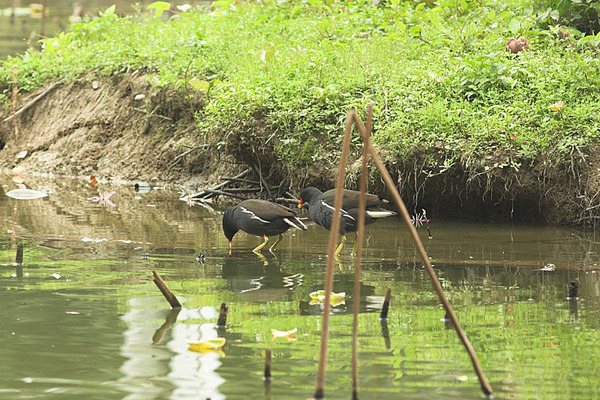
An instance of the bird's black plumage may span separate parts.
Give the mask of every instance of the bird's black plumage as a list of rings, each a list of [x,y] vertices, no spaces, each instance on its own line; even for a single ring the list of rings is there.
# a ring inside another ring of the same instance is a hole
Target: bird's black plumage
[[[335,188],[324,192],[314,187],[305,187],[300,194],[300,206],[307,204],[308,206],[310,218],[317,224],[329,230],[330,231],[334,213]],[[339,231],[342,236],[342,242],[336,251],[336,256],[341,250],[345,241],[345,234],[349,232],[356,232],[358,229],[358,216],[361,211],[359,208],[359,200],[360,192],[351,190],[343,189],[341,217]],[[379,207],[386,202],[377,195],[366,193],[365,225],[375,222],[379,218],[391,216],[397,213],[383,209]]]
[[[223,217],[223,231],[229,243],[230,249],[233,237],[240,230],[253,235],[264,237],[266,240],[252,251],[257,252],[268,243],[268,236],[274,236],[279,235],[278,240],[269,248],[272,250],[282,237],[282,234],[292,227],[306,231],[306,226],[297,218],[294,211],[281,205],[267,201],[258,199],[251,199],[243,201],[237,205],[225,211]]]

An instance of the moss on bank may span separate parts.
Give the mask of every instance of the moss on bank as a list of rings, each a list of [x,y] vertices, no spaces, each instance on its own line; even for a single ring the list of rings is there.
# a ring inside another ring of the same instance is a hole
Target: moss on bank
[[[218,153],[244,164],[261,167],[272,182],[286,181],[295,189],[309,183],[324,186],[332,184],[346,110],[363,110],[370,101],[375,104],[373,140],[398,180],[411,209],[427,208],[430,215],[516,218],[560,222],[594,223],[599,209],[596,152],[600,131],[600,38],[557,26],[553,15],[527,1],[509,3],[443,1],[435,4],[389,1],[373,7],[370,2],[242,3],[219,1],[210,10],[200,9],[166,18],[150,13],[119,18],[111,9],[97,19],[73,26],[69,32],[43,41],[43,50],[8,59],[0,68],[0,94],[8,113],[15,87],[23,93],[35,90],[47,81],[92,79],[139,74],[160,93],[177,90],[178,108],[176,121],[186,112],[196,117],[197,127],[184,141],[207,146],[207,155]],[[504,49],[509,37],[527,37],[529,49],[515,54]],[[175,126],[151,132],[163,143],[188,128]],[[154,112],[172,118],[174,107],[157,106]],[[375,174],[370,178],[373,190],[384,191]],[[356,138],[353,159],[358,158],[360,143]],[[182,164],[169,171],[183,174]],[[351,186],[355,177],[351,173],[347,182]]]

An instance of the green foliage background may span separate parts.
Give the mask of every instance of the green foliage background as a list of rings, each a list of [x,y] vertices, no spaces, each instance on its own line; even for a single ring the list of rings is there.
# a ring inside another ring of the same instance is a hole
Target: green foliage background
[[[0,97],[7,105],[13,85],[26,91],[62,77],[73,79],[89,71],[105,76],[142,70],[154,85],[175,87],[188,92],[202,91],[206,97],[205,108],[196,111],[203,136],[218,136],[223,145],[231,138],[258,136],[261,144],[272,147],[279,161],[289,171],[308,166],[316,160],[335,161],[346,109],[364,110],[368,103],[375,103],[374,141],[386,152],[400,158],[415,152],[429,156],[432,172],[439,172],[458,162],[467,167],[481,164],[485,154],[501,154],[494,167],[532,166],[542,153],[565,154],[598,141],[600,134],[600,34],[587,34],[560,24],[572,22],[587,9],[595,9],[594,2],[564,2],[514,1],[506,2],[451,0],[428,2],[391,0],[374,5],[369,1],[286,1],[238,2],[226,0],[213,2],[210,9],[199,8],[166,17],[162,2],[153,3],[147,13],[124,17],[115,14],[114,7],[105,11],[99,18],[74,25],[68,32],[42,41],[42,50],[9,59],[0,66]],[[508,38],[526,36],[531,49],[515,55],[504,50]]]

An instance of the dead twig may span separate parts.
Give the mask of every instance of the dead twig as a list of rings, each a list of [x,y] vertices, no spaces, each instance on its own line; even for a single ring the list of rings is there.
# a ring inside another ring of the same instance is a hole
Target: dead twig
[[[190,153],[196,150],[203,148],[207,148],[209,147],[208,143],[203,145],[198,145],[193,147],[181,154],[175,157],[175,158],[172,164],[168,167],[167,172],[168,173],[174,166],[178,164],[181,159]]]
[[[52,84],[48,87],[39,93],[37,96],[22,107],[13,114],[3,120],[3,122],[6,122],[21,114],[29,109],[53,90],[59,85],[63,83],[65,79],[62,79]]]
[[[246,200],[250,198],[249,197],[240,195],[233,193],[221,190],[205,189],[205,193],[206,192],[210,194],[213,194],[231,197],[242,200]]]
[[[259,177],[260,182],[261,186],[265,188],[268,197],[271,198],[271,190],[268,184],[264,178],[262,174],[261,166],[260,165],[260,160],[259,162],[254,168],[255,172]]]
[[[222,179],[228,181],[232,182],[237,182],[255,186],[260,186],[260,182],[252,180],[241,178],[230,177],[226,177]]]
[[[225,181],[210,188],[202,190],[195,194],[191,194],[188,198],[192,199],[193,198],[205,197],[205,196],[213,194],[212,191],[219,190],[223,188],[229,184],[230,180],[243,178],[250,173],[253,169],[247,169],[233,178],[226,178]]]
[[[149,111],[138,108],[132,108],[136,111],[141,112],[147,114],[147,117],[155,117],[167,120],[172,121],[172,118],[164,116],[159,114],[155,114],[155,112],[158,108],[158,106],[157,106],[151,112],[147,112]]]

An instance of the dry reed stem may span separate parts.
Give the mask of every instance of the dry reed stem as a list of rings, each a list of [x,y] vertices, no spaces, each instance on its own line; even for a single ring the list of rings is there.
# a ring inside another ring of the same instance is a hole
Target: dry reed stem
[[[354,282],[353,321],[352,352],[352,399],[358,399],[358,356],[357,352],[358,330],[358,319],[360,308],[360,292],[361,270],[362,255],[364,239],[365,213],[359,213],[358,219],[357,244]],[[369,159],[368,147],[364,146],[360,180],[359,181],[359,192],[360,190],[358,210],[362,210],[366,209],[367,173],[367,167]],[[367,130],[366,135],[371,136],[373,107],[371,103],[368,108],[367,121]]]
[[[314,399],[322,399],[324,396],[324,386],[326,373],[327,351],[327,346],[329,334],[329,325],[331,305],[330,299],[333,286],[333,281],[335,262],[335,256],[334,256],[341,217],[340,212],[342,205],[342,192],[344,184],[345,171],[348,155],[353,122],[350,112],[346,119],[344,140],[343,140],[341,157],[336,186],[334,206],[335,210],[333,216],[329,238],[328,253],[328,257],[326,269],[325,294],[322,327],[320,350]]]
[[[353,119],[377,167],[380,171],[385,183],[393,198],[416,246],[419,254],[425,266],[433,287],[444,307],[471,359],[473,366],[478,377],[483,391],[489,397],[493,396],[493,391],[485,376],[472,346],[461,327],[446,297],[430,262],[423,245],[411,220],[410,216],[402,199],[390,175],[378,154],[376,152],[368,135],[369,131],[362,123],[354,111],[350,111],[348,115]]]

